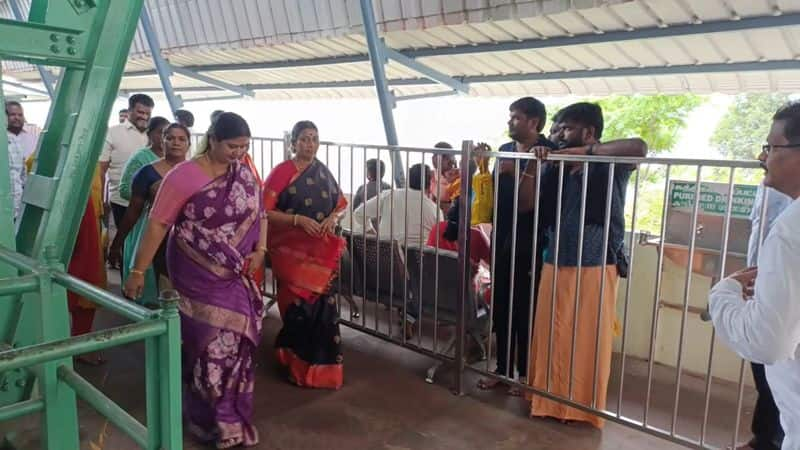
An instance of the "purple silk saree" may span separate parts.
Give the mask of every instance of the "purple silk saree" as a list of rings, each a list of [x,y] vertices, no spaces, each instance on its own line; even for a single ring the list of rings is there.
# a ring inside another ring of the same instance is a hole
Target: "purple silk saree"
[[[263,303],[256,283],[246,275],[245,258],[257,246],[261,213],[260,185],[246,165],[233,164],[226,174],[214,180],[202,173],[195,162],[190,161],[176,167],[165,179],[151,217],[169,223],[168,207],[158,203],[181,203],[172,214],[174,225],[167,247],[167,263],[172,283],[180,294],[183,369],[185,382],[184,415],[195,432],[202,430],[208,439],[238,442],[248,446],[258,444],[258,434],[252,423],[254,380],[253,356],[260,339]],[[177,185],[170,189],[168,183]]]

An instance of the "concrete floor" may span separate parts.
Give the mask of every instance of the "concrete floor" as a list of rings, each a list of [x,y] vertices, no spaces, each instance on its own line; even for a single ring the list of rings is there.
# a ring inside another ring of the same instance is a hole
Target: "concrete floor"
[[[256,387],[256,423],[261,435],[260,449],[380,449],[389,450],[422,449],[456,449],[641,450],[679,449],[684,447],[614,423],[608,423],[603,431],[580,425],[564,425],[552,420],[529,419],[524,400],[507,396],[504,390],[485,392],[476,389],[477,374],[467,373],[467,395],[460,397],[451,394],[452,371],[441,370],[435,385],[426,384],[424,374],[433,361],[426,357],[347,328],[343,329],[345,357],[345,387],[335,392],[297,388],[287,383],[275,366],[271,348],[281,323],[273,308],[266,320]],[[77,366],[80,372],[115,401],[144,423],[145,417],[143,359],[143,345],[131,345],[106,352],[107,365],[99,367]],[[135,449],[135,444],[83,403],[80,408],[81,449]],[[715,385],[707,439],[714,445],[728,445],[735,421],[736,393],[735,386]],[[677,433],[698,438],[702,418],[704,381],[684,375]],[[650,423],[661,428],[669,428],[674,392],[674,371],[659,366],[655,373]],[[646,381],[646,363],[627,360],[623,408],[626,417],[641,419]],[[0,426],[0,431],[14,430],[17,434],[15,442],[19,449],[38,448],[38,418],[32,417]],[[753,394],[747,390],[743,401],[745,411],[740,428],[742,440],[747,437]],[[120,325],[122,321],[101,310],[97,322],[98,328]],[[612,380],[609,389],[609,408],[615,411],[619,380]],[[208,449],[186,436],[185,449]]]

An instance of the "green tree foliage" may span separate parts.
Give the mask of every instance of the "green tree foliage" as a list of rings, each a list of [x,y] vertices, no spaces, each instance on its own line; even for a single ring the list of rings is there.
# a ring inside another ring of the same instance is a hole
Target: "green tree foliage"
[[[689,113],[704,102],[706,98],[691,94],[682,95],[655,95],[615,96],[597,101],[604,111],[605,127],[603,141],[641,136],[648,144],[650,154],[668,153],[675,147],[686,124]],[[660,223],[663,206],[665,167],[652,165],[640,167],[638,173],[631,177],[626,214],[627,228],[631,228],[634,182],[638,174],[639,186],[636,231],[660,232]]]
[[[784,94],[744,94],[737,96],[720,122],[711,138],[712,145],[716,146],[725,157],[732,159],[753,159],[760,151],[760,147],[764,142],[772,122],[771,118],[779,107],[788,101],[788,96]]]
[[[689,113],[705,101],[703,97],[689,94],[683,95],[656,95],[614,96],[597,102],[603,109],[605,121],[604,141],[622,138],[635,137],[640,137],[647,142],[651,153],[659,153],[671,151],[677,143],[679,138],[679,133],[686,125],[686,121]]]

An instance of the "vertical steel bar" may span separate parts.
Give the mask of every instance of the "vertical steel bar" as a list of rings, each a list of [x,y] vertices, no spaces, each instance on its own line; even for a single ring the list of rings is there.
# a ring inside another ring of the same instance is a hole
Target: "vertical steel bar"
[[[551,360],[553,348],[553,330],[555,318],[556,295],[559,263],[561,215],[565,165],[563,161],[559,161],[559,176],[558,180],[554,243],[553,270],[553,277],[551,287],[552,292],[550,310],[550,319],[548,341],[547,366],[546,383],[546,391],[551,393],[551,375],[552,369]]]
[[[161,446],[162,437],[161,432],[161,411],[162,407],[161,402],[159,382],[159,369],[158,364],[160,360],[158,353],[158,337],[150,337],[145,339],[145,361],[146,417],[148,450],[158,450]]]
[[[180,96],[175,93],[170,78],[172,71],[170,64],[165,60],[161,54],[161,47],[155,30],[153,29],[147,5],[145,4],[142,8],[140,20],[158,76],[173,115],[179,109],[183,106],[183,102]]]
[[[362,224],[364,231],[362,237],[362,261],[363,265],[362,270],[362,292],[361,317],[362,327],[366,327],[366,311],[367,313],[366,303],[368,295],[367,288],[367,256],[368,252],[367,245],[367,222],[369,222],[371,227],[374,222],[376,226],[379,230],[379,224],[368,218],[365,210],[365,214],[363,215]],[[366,147],[362,147],[362,180],[366,170],[366,154],[367,150]],[[380,206],[378,203],[377,208],[378,213],[380,210]],[[377,244],[377,233],[376,235],[376,246]]]
[[[393,302],[395,293],[394,288],[395,255],[399,251],[395,237],[394,223],[395,183],[390,183],[390,216],[389,231],[391,255],[390,256],[390,277],[389,298],[388,321],[388,335],[392,336],[393,307],[394,308]],[[393,155],[398,152],[390,148],[388,152],[392,161],[397,160]],[[379,159],[378,167],[380,179],[379,186],[383,183],[382,173],[380,170],[381,163]]]
[[[471,204],[469,197],[472,173],[469,169],[470,153],[473,146],[471,141],[463,141],[461,149],[461,182],[459,199],[458,237],[459,293],[458,298],[462,300],[457,303],[456,320],[456,338],[455,359],[456,363],[455,376],[455,390],[457,395],[464,395],[464,383],[466,336],[466,315],[465,300],[470,293],[469,285],[471,281],[470,258],[469,251]]]
[[[499,194],[499,176],[500,158],[495,159],[495,166],[493,176],[493,206],[493,211],[491,239],[491,257],[490,278],[492,281],[490,288],[490,307],[492,312],[489,316],[488,331],[487,335],[489,336],[487,348],[486,368],[486,372],[490,372],[490,364],[492,356],[492,351],[491,338],[494,325],[493,321],[496,304],[495,299],[496,285],[497,283],[493,280],[497,280],[496,275],[497,253],[497,233],[498,211],[497,207]]]
[[[573,320],[573,326],[571,342],[570,367],[569,384],[569,399],[573,400],[574,394],[573,390],[574,386],[574,367],[576,348],[576,337],[578,329],[578,325],[580,305],[581,282],[584,234],[585,234],[585,214],[588,183],[589,161],[584,161],[582,170],[581,207],[579,221],[579,230],[577,252],[576,283],[575,292],[575,306]]]
[[[161,423],[162,447],[168,449],[175,449],[182,448],[183,441],[181,363],[181,346],[180,319],[178,311],[178,305],[179,299],[177,291],[163,291],[160,300],[164,306],[162,316],[167,324],[167,329],[164,335],[158,337],[158,354],[161,379],[160,383],[161,411],[160,415]]]
[[[343,296],[342,273],[342,259],[340,256],[338,263],[338,269],[337,280],[338,286],[337,293],[337,317],[341,318],[341,297]],[[343,197],[345,194],[341,187],[341,146],[337,146],[337,174],[336,183],[339,188],[339,195]],[[351,217],[352,215],[352,192],[351,195],[351,200],[347,205],[351,210]],[[351,260],[351,267],[348,269],[352,272],[353,268]],[[350,251],[349,247],[346,251]]]
[[[743,398],[744,384],[744,376],[746,363],[743,359],[740,363],[738,389],[736,407],[735,422],[731,444],[731,448],[736,448],[739,439],[738,436],[741,420],[741,414]]]
[[[393,111],[395,100],[389,88],[384,66],[387,60],[383,50],[384,45],[378,34],[372,0],[360,0],[362,19],[369,55],[383,122],[387,143],[392,146],[398,145],[398,138],[393,115]],[[395,181],[399,186],[404,186],[404,179],[403,172],[395,167],[401,167],[401,161],[393,161],[393,169]]]
[[[351,255],[350,282],[349,286],[350,292],[350,298],[352,302],[348,305],[349,317],[349,321],[352,322],[354,317],[353,305],[357,304],[354,297],[355,293],[355,278],[354,273],[356,269],[355,258],[356,251],[354,245],[356,237],[354,231],[354,216],[351,212],[350,217],[350,225],[349,248]],[[350,182],[350,192],[352,196],[354,193],[353,187],[354,169],[354,156],[353,147],[350,145],[350,174],[349,178]],[[366,230],[361,229],[364,234]]]
[[[421,163],[424,171],[422,179],[424,184],[421,187],[421,193],[419,209],[420,213],[419,236],[418,248],[419,260],[419,287],[418,316],[417,320],[418,328],[418,346],[422,347],[423,321],[423,303],[424,255],[424,246],[425,240],[423,224],[424,210],[424,199],[429,190],[431,183],[425,162],[425,152],[423,151],[421,157]]]
[[[511,379],[515,379],[511,365],[511,361],[513,357],[512,345],[513,325],[513,317],[515,288],[516,276],[515,278],[518,217],[518,208],[520,168],[520,159],[514,159],[514,188],[513,193],[514,197],[512,205],[511,253],[510,260],[510,272],[507,324],[506,369],[505,376]],[[518,352],[520,348],[515,348]]]
[[[728,197],[723,227],[720,269],[719,279],[725,278],[728,250],[728,244],[732,211],[734,192],[734,179],[735,167],[730,169],[728,184]],[[714,352],[715,348],[715,331],[712,326],[708,362],[707,366],[704,399],[703,419],[701,424],[700,445],[703,446],[706,440],[707,426],[710,404]]]
[[[605,303],[604,298],[607,285],[606,266],[608,262],[608,252],[610,233],[611,210],[613,205],[613,200],[614,178],[616,166],[613,162],[609,163],[608,178],[605,212],[603,235],[601,278],[598,314],[596,322],[595,351],[592,386],[592,408],[595,409],[597,402],[597,381],[599,369],[600,349],[600,336],[603,331],[601,328],[603,307]],[[609,334],[612,330],[606,330]]]
[[[541,178],[542,168],[542,161],[538,159],[527,164],[536,163],[535,196],[533,226],[533,233],[531,265],[530,281],[529,305],[528,330],[527,335],[529,340],[533,340],[533,324],[535,311],[537,304],[534,300],[539,295],[536,291],[536,272],[542,270],[537,265],[539,237],[540,197]],[[525,374],[529,385],[533,386],[533,377],[531,377],[531,367],[532,359],[529,352]]]
[[[439,228],[441,212],[441,199],[439,198],[441,191],[441,177],[438,173],[436,177],[437,183],[436,190],[437,196],[436,215],[436,219],[434,227],[435,233],[435,241],[434,252],[435,256],[434,279],[434,301],[433,320],[434,324],[433,333],[433,353],[437,352],[438,344],[438,302],[439,280],[439,255],[440,235]],[[441,167],[442,156],[439,154],[439,166]],[[460,299],[464,299],[464,296],[459,296]],[[434,154],[434,158],[438,157]],[[423,240],[426,239],[423,235]]]
[[[403,246],[404,250],[404,260],[406,263],[406,279],[404,283],[403,323],[403,328],[401,332],[402,336],[403,344],[407,344],[407,334],[406,330],[411,329],[412,325],[408,319],[408,289],[410,282],[410,273],[408,273],[408,220],[408,194],[409,186],[405,184],[404,189],[404,215],[405,219],[403,223],[404,242]],[[406,150],[405,155],[406,165],[404,170],[410,171],[410,153]]]
[[[664,248],[666,232],[666,214],[669,206],[670,190],[671,165],[667,164],[666,169],[664,193],[661,220],[659,251],[658,251],[656,280],[654,292],[650,341],[648,363],[648,368],[645,406],[643,416],[643,426],[647,427],[648,423],[650,402],[651,402],[653,370],[655,361],[655,343],[657,336],[657,330],[660,306],[660,296],[662,277],[664,253]]]
[[[697,169],[694,201],[692,217],[691,221],[689,249],[686,278],[684,285],[684,293],[678,349],[675,384],[676,388],[673,407],[670,433],[674,436],[677,424],[677,418],[679,406],[684,345],[690,293],[695,248],[696,248],[697,227],[702,183],[702,165],[698,165]]]
[[[381,216],[382,208],[378,208],[377,221],[379,225],[376,231],[376,252],[377,256],[376,265],[376,294],[374,310],[374,328],[377,333],[378,330],[379,307],[381,296],[380,282],[381,268],[381,250],[383,247],[381,239],[381,223],[383,219]],[[379,178],[380,174],[380,148],[376,148],[377,153],[376,158],[376,169]],[[376,198],[380,200],[381,198],[381,181],[380,177],[377,181],[376,194]],[[366,170],[365,172],[365,181],[366,179]]]
[[[638,207],[638,203],[640,172],[637,167],[635,171],[634,190],[630,235],[628,247],[630,252],[630,256],[628,265],[629,271],[626,283],[626,288],[623,311],[623,317],[620,358],[620,378],[617,402],[617,417],[622,417],[623,394],[625,370],[625,363],[627,344],[627,329],[632,280],[635,263],[635,250],[636,242],[635,238]]]
[[[58,376],[57,371],[60,365],[71,371],[72,367],[71,357],[48,362],[34,368],[44,404],[41,431],[44,448],[77,448],[79,440],[77,408],[75,392],[65,386]],[[32,324],[38,331],[38,342],[54,341],[67,338],[70,334],[68,322],[68,314],[65,288],[53,282],[48,273],[40,274],[39,287],[39,298],[32,301],[36,306],[38,323]],[[58,260],[58,251],[52,246],[45,249],[45,258],[50,270],[64,270]]]

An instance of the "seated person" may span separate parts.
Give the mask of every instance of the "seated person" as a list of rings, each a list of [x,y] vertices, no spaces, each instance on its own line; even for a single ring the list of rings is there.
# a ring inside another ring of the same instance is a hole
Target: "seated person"
[[[444,220],[431,230],[428,238],[427,245],[433,247],[437,247],[458,252],[458,233],[460,202],[458,201],[460,194],[460,178],[457,178],[450,186],[447,191],[451,200],[451,205]],[[490,265],[491,256],[490,243],[488,237],[479,227],[475,226],[470,228],[470,258],[473,264],[477,265],[483,262],[486,266]],[[470,161],[470,169],[473,173],[477,170],[477,166],[474,161]]]
[[[367,183],[359,187],[353,198],[353,209],[357,209],[362,203],[371,199],[380,192],[382,193],[391,189],[391,185],[383,181],[385,170],[385,165],[383,161],[376,159],[371,159],[366,162],[367,170]],[[378,176],[378,165],[380,168],[380,176]]]
[[[383,238],[396,240],[401,244],[420,247],[423,243],[436,223],[437,219],[437,206],[426,194],[431,179],[432,171],[427,165],[417,164],[410,168],[407,188],[388,190],[379,196],[374,197],[353,211],[352,219],[353,233],[374,232],[373,220],[377,225],[379,238]]]
[[[439,155],[433,155],[432,162],[434,168],[430,186],[430,195],[433,200],[441,204],[446,204],[452,201],[450,194],[451,193],[450,186],[460,175],[455,158],[452,154],[443,154]],[[446,142],[439,142],[433,146],[438,149],[453,149],[452,145]]]

